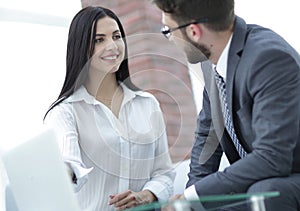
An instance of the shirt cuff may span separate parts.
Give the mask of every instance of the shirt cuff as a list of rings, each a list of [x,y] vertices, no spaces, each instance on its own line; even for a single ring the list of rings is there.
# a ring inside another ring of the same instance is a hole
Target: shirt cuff
[[[171,190],[169,190],[170,187],[164,185],[157,181],[151,181],[147,183],[146,184],[143,189],[144,190],[148,190],[152,192],[156,197],[158,200],[159,201],[163,202],[168,200],[171,195],[170,193],[174,192]]]
[[[88,180],[88,175],[93,169],[93,167],[89,168],[85,168],[81,166],[81,165],[76,162],[70,161],[64,161],[68,163],[69,163],[76,177],[76,183],[73,183],[73,189],[75,193],[79,191],[82,187]]]
[[[184,197],[188,200],[199,200],[199,197],[197,193],[194,185],[191,186],[186,189],[185,189],[184,193]]]

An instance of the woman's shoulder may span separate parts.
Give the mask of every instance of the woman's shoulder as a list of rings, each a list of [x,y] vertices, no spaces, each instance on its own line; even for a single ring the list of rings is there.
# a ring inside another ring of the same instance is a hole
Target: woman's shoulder
[[[47,117],[59,116],[63,116],[72,114],[73,107],[72,104],[65,99],[63,100],[54,106],[50,109],[47,115]]]
[[[149,93],[151,92],[140,90],[142,91],[136,91],[136,98],[143,101],[148,102],[150,102],[156,105],[159,105],[159,101],[158,100],[154,95],[155,94]]]
[[[149,101],[158,102],[155,96],[151,93],[147,91],[141,89],[137,89],[135,90],[130,88],[123,83],[121,83],[121,87],[123,88],[124,94],[126,98],[134,98],[136,100]]]
[[[138,95],[145,98],[150,98],[152,100],[156,100],[157,102],[157,98],[151,93],[147,91],[141,91],[136,95]]]

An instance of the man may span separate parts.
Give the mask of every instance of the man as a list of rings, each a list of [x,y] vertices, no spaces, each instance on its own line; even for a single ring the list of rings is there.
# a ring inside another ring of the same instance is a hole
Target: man
[[[280,196],[266,201],[266,210],[300,210],[300,63],[300,58],[298,53],[282,38],[271,30],[255,25],[247,25],[244,20],[234,14],[234,0],[152,0],[162,10],[163,34],[181,48],[185,53],[189,62],[194,63],[202,62],[202,68],[205,84],[203,95],[203,106],[198,118],[195,141],[192,151],[188,184],[183,195],[175,198],[195,199],[204,195],[280,191]],[[231,165],[222,172],[218,171],[221,156],[224,151]]]

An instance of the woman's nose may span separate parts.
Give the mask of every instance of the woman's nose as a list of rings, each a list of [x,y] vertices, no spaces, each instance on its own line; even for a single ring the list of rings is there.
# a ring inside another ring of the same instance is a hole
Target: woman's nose
[[[115,41],[114,40],[110,40],[108,44],[107,42],[106,49],[107,50],[119,49],[118,48],[118,47]]]

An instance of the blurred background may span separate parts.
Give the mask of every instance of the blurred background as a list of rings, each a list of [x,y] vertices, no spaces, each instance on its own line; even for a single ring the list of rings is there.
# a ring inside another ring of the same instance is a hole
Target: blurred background
[[[39,132],[43,127],[42,119],[48,107],[57,98],[65,76],[65,63],[68,29],[70,22],[76,13],[83,7],[91,5],[99,5],[110,8],[118,15],[122,22],[128,37],[129,57],[130,70],[134,81],[138,86],[153,93],[160,102],[166,122],[170,153],[174,163],[189,159],[190,152],[194,139],[194,133],[197,115],[201,107],[201,101],[203,82],[199,76],[200,66],[187,64],[182,53],[159,33],[161,25],[161,12],[148,0],[42,0],[0,0],[0,69],[1,73],[0,80],[1,103],[0,114],[1,133],[0,142],[1,151],[7,150]],[[283,2],[278,0],[236,0],[236,13],[250,23],[254,23],[271,28],[280,34],[300,53],[300,31],[296,28],[300,19],[299,9],[300,1],[292,0],[287,0]]]
[[[65,63],[68,29],[70,23],[75,14],[83,7],[91,5],[99,5],[110,8],[120,17],[128,37],[129,57],[130,70],[134,81],[138,86],[153,93],[160,102],[165,117],[171,158],[174,163],[189,159],[191,147],[194,141],[194,132],[196,125],[196,118],[201,106],[201,100],[203,85],[200,75],[200,64],[193,65],[187,64],[183,55],[173,44],[169,42],[160,34],[161,20],[161,12],[148,0],[27,0],[0,0],[0,73],[0,90],[1,94],[0,121],[1,132],[0,143],[0,150],[7,150],[15,146],[38,133],[43,129],[43,117],[50,104],[57,98],[65,76]],[[283,2],[278,0],[236,0],[236,13],[250,23],[256,23],[271,28],[280,34],[300,53],[300,32],[297,28],[300,17],[299,10],[299,0],[287,0]]]
[[[165,115],[171,156],[174,162],[188,158],[191,146],[193,142],[196,118],[201,106],[202,82],[197,76],[199,65],[192,65],[186,64],[184,57],[180,51],[163,37],[159,32],[161,25],[161,13],[149,0],[45,0],[41,1],[35,0],[0,0],[0,56],[1,60],[0,67],[1,75],[0,79],[1,103],[0,115],[1,129],[0,147],[4,150],[14,146],[33,135],[43,127],[42,120],[46,110],[57,97],[63,83],[65,72],[65,58],[68,29],[71,19],[81,8],[90,5],[101,5],[112,9],[120,18],[125,28],[128,39],[130,68],[133,79],[137,85],[154,93],[160,102]],[[300,32],[296,27],[300,18],[298,1],[292,0],[287,0],[283,3],[278,0],[236,0],[236,13],[242,17],[249,23],[255,23],[271,28],[280,34],[300,52]]]

